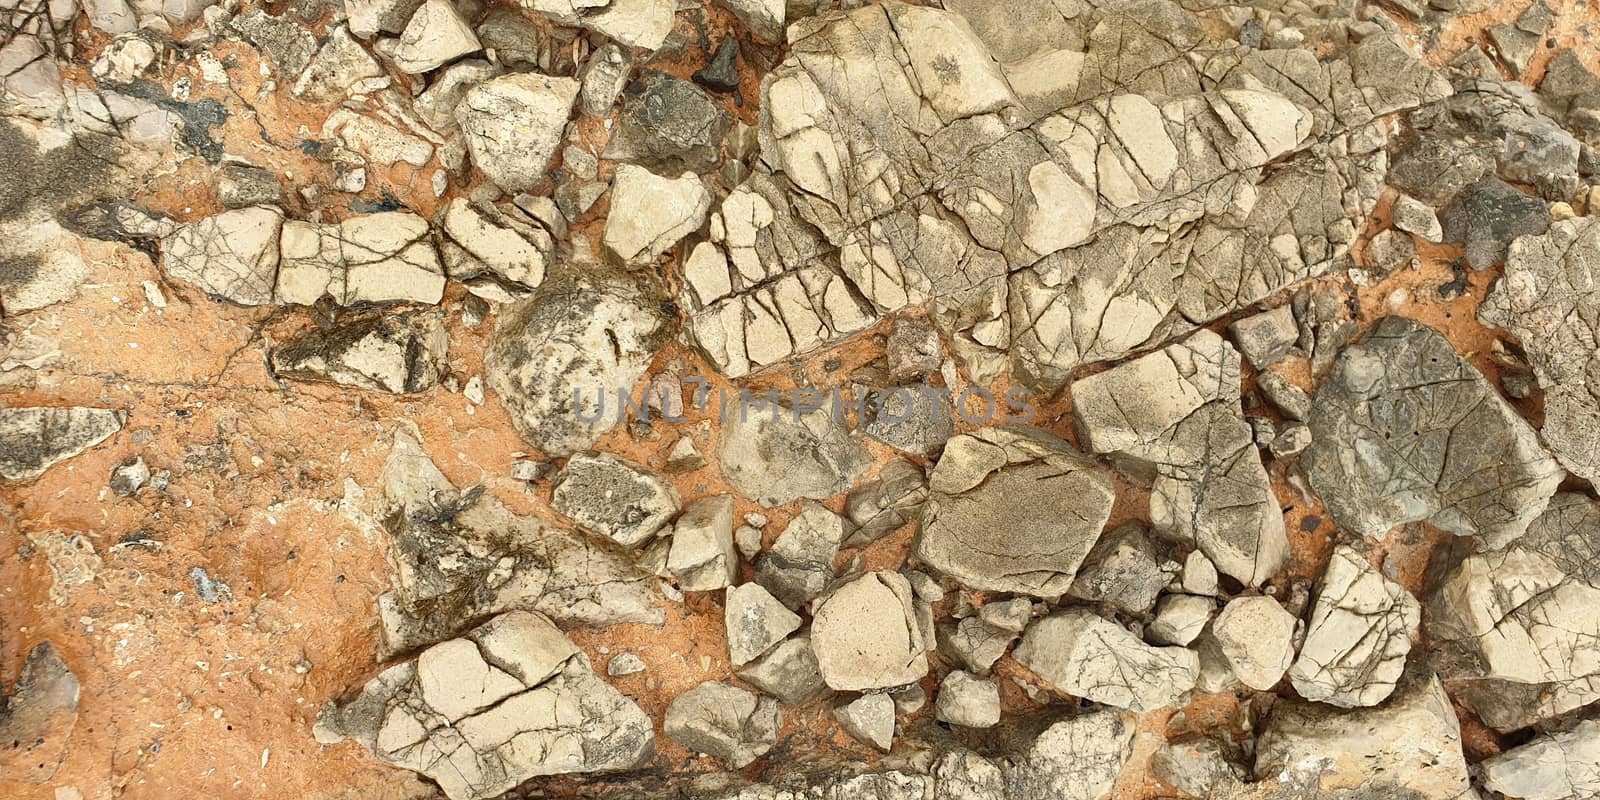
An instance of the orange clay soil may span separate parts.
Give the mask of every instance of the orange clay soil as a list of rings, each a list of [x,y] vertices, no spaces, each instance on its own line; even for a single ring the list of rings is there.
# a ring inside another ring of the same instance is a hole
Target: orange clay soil
[[[43,370],[0,373],[0,394],[7,405],[85,405],[126,409],[127,425],[119,435],[27,483],[0,488],[0,683],[10,686],[32,646],[50,640],[82,683],[77,721],[55,776],[42,784],[13,780],[39,766],[0,763],[0,797],[28,800],[81,796],[88,798],[433,798],[438,790],[407,772],[378,765],[353,743],[323,748],[310,736],[317,708],[377,672],[375,598],[389,587],[383,533],[362,512],[401,421],[415,423],[439,468],[460,487],[483,485],[518,512],[561,525],[548,506],[548,484],[527,485],[508,476],[515,459],[538,455],[518,438],[492,392],[481,407],[441,387],[418,397],[396,397],[319,384],[278,382],[265,370],[266,349],[310,325],[307,309],[245,309],[167,283],[147,257],[120,245],[86,243],[94,278],[69,302],[3,323],[59,341],[60,359]],[[706,593],[667,606],[666,623],[574,631],[571,636],[600,670],[615,653],[636,652],[649,669],[611,681],[659,721],[669,700],[702,681],[729,678],[719,593]],[[349,199],[332,191],[332,168],[301,153],[298,142],[317,137],[326,111],[263,88],[255,50],[224,42],[213,52],[233,57],[231,88],[207,84],[186,64],[174,72],[193,81],[191,98],[213,97],[229,107],[230,123],[214,132],[229,151],[284,174],[287,186],[321,186],[325,198]],[[1499,377],[1490,350],[1498,334],[1477,323],[1473,313],[1499,269],[1469,274],[1465,292],[1443,299],[1459,247],[1423,248],[1423,267],[1353,291],[1361,326],[1394,312],[1437,326],[1492,381]],[[1199,698],[1186,709],[1142,715],[1134,756],[1113,796],[1127,800],[1169,794],[1147,771],[1148,758],[1169,731],[1227,729],[1243,734],[1248,709],[1226,694]],[[692,434],[708,465],[672,479],[686,501],[729,490],[719,474],[710,412],[690,409],[687,423],[655,423],[637,438],[621,425],[597,446],[658,469],[679,435]],[[1280,589],[1319,574],[1339,533],[1319,506],[1291,486],[1294,464],[1270,464],[1294,554]],[[876,761],[880,757],[839,730],[824,701],[785,710],[778,747],[752,767],[814,759]],[[880,357],[887,322],[847,344],[747,381],[751,388],[847,385],[850,372]],[[136,200],[183,220],[218,212],[210,165],[168,158]],[[1433,544],[1448,534],[1415,524],[1358,545],[1415,591]],[[478,374],[494,317],[471,329],[460,320],[464,291],[452,285],[442,306],[450,336],[450,371],[458,386]],[[389,191],[426,216],[473,185],[433,196],[431,168],[369,171],[368,200]],[[1482,26],[1514,18],[1527,5],[1517,1],[1453,22],[1428,57],[1438,65],[1481,37]],[[912,531],[908,526],[860,551],[841,554],[839,566],[897,567],[906,559]],[[113,466],[138,456],[170,483],[124,499],[106,483]],[[716,768],[660,735],[649,772],[687,776]],[[1037,706],[1020,686],[1031,679],[1008,655],[996,666],[1008,714]],[[1554,1],[1556,49],[1583,43],[1583,6]],[[1147,518],[1148,492],[1121,478],[1111,523]],[[674,343],[658,356],[653,372],[713,374],[694,351]],[[1037,425],[1072,440],[1070,395],[1042,399]],[[748,59],[777,57],[746,46],[738,118],[754,124],[759,80]],[[1469,758],[1495,753],[1500,742],[1462,711]],[[199,599],[191,573],[198,568],[228,588],[217,603]],[[664,67],[684,77],[703,65],[706,53],[691,47]],[[799,506],[763,510],[768,544]],[[290,194],[292,216],[346,214]],[[1312,386],[1304,360],[1291,358],[1277,368],[1305,388]],[[607,134],[604,124],[585,122],[580,137],[598,153]],[[597,239],[604,198],[573,229]],[[584,790],[576,780],[530,782],[555,796]],[[142,281],[163,285],[167,307],[148,303]],[[1391,197],[1384,197],[1367,231],[1384,228]],[[1554,49],[1542,44],[1529,72],[1540,74]],[[731,18],[711,8],[713,44]],[[1591,41],[1576,48],[1593,67],[1600,54]],[[903,725],[928,724],[931,704]],[[1269,410],[1247,397],[1247,413],[1272,416]],[[872,441],[880,465],[893,452]],[[675,283],[675,261],[657,271]],[[741,498],[738,514],[759,509]],[[1317,283],[1349,283],[1341,273]],[[1520,408],[1537,419],[1536,401]]]

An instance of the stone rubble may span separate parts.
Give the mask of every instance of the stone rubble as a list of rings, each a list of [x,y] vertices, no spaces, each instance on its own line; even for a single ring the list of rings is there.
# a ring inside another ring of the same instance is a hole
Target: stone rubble
[[[1403,671],[1412,644],[1411,638],[1420,621],[1421,611],[1417,599],[1399,585],[1388,580],[1359,553],[1345,545],[1335,547],[1328,566],[1317,584],[1316,596],[1303,645],[1288,675],[1300,697],[1347,708],[1380,704],[1392,692]]]

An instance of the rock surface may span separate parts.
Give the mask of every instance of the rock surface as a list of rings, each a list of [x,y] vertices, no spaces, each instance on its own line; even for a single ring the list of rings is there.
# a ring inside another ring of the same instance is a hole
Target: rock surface
[[[1142,712],[1173,706],[1185,692],[1193,688],[1200,665],[1194,653],[1181,647],[1151,647],[1117,624],[1081,608],[1068,608],[1031,623],[1014,653],[1016,661],[1061,691],[1115,707]]]
[[[678,696],[667,709],[663,725],[666,735],[685,747],[718,758],[734,769],[742,768],[771,749],[776,740],[780,713],[775,701],[726,684],[706,682]]]
[[[1297,693],[1307,699],[1343,707],[1372,706],[1389,697],[1402,673],[1421,614],[1417,600],[1403,587],[1387,579],[1360,554],[1342,544],[1334,549],[1329,565],[1317,584],[1316,596],[1303,645],[1289,675]]]
[[[820,602],[814,614],[811,629],[811,642],[822,677],[831,689],[846,691],[859,691],[900,686],[917,680],[928,672],[928,664],[925,652],[930,646],[916,620],[909,582],[897,573],[880,571],[866,574],[840,586]]]
[[[125,414],[111,409],[76,407],[11,407],[0,409],[0,477],[14,481],[26,480],[38,477],[52,466],[75,456],[115,435],[125,424]]]

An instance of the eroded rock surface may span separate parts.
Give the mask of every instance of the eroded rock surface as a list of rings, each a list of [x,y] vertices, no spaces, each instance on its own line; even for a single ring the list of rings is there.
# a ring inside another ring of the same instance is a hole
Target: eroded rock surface
[[[1439,332],[1401,316],[1382,319],[1361,340],[1342,352],[1314,397],[1309,422],[1314,439],[1301,458],[1311,483],[1341,527],[1364,536],[1378,537],[1397,524],[1424,520],[1458,535],[1474,536],[1492,548],[1518,538],[1541,512],[1563,477],[1563,471],[1544,449],[1532,427],[1515,412],[1481,374],[1461,358]]]
[[[1376,705],[1391,694],[1402,673],[1421,614],[1419,603],[1405,588],[1389,580],[1362,555],[1346,545],[1335,547],[1327,569],[1319,580],[1305,640],[1289,675],[1297,693],[1304,698],[1347,708]]]
[[[1068,608],[1032,623],[1014,653],[1016,661],[1065,693],[1118,707],[1143,712],[1173,705],[1194,686],[1199,666],[1195,653],[1180,647],[1154,647],[1146,644],[1120,625],[1082,608]]]
[[[121,412],[110,409],[75,407],[0,407],[0,475],[9,480],[25,480],[37,477],[56,464],[77,455],[112,436],[122,429],[126,418]]]
[[[352,697],[327,705],[319,716],[317,739],[328,744],[347,738],[355,740],[383,762],[420,772],[435,780],[452,800],[492,798],[537,775],[625,770],[639,766],[653,754],[654,732],[649,718],[634,703],[594,674],[587,659],[547,617],[526,610],[505,613],[458,638],[432,645],[413,659],[388,668]]]
[[[921,678],[929,670],[925,652],[930,646],[916,620],[911,589],[906,579],[897,573],[879,571],[864,575],[840,586],[821,601],[814,614],[811,630],[811,642],[822,675],[828,686],[836,690],[855,691],[901,686]]]

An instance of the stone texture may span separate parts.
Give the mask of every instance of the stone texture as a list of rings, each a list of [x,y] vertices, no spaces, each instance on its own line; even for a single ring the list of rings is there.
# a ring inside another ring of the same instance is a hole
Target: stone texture
[[[940,683],[936,699],[936,713],[939,720],[955,725],[968,728],[989,728],[1000,722],[1001,706],[999,687],[991,680],[977,677],[967,672],[959,670],[948,673]]]
[[[774,541],[772,547],[756,560],[756,580],[789,609],[798,609],[818,595],[834,577],[834,562],[845,534],[844,520],[819,503],[804,500],[800,511]]]
[[[779,643],[735,673],[741,680],[777,698],[786,705],[801,705],[829,691],[822,677],[809,634],[802,633]]]
[[[436,781],[451,800],[492,798],[535,776],[635,769],[653,754],[654,734],[649,718],[635,704],[595,675],[586,659],[548,618],[527,611],[515,611],[497,617],[461,637],[433,645],[413,659],[386,669],[354,695],[323,707],[316,733],[323,744],[353,738],[383,763],[416,771]]]
[[[927,673],[928,665],[925,653],[931,643],[925,641],[914,615],[911,589],[905,578],[896,573],[879,571],[866,574],[841,585],[821,600],[814,614],[811,629],[811,642],[822,676],[829,687],[843,691],[858,691],[899,686],[917,680]]]
[[[1141,524],[1129,523],[1118,527],[1104,534],[1087,555],[1068,592],[1072,597],[1093,602],[1099,602],[1126,613],[1141,614],[1150,611],[1176,571],[1178,565],[1161,557],[1150,538],[1148,529]]]
[[[1586,719],[1570,729],[1536,737],[1532,741],[1488,758],[1479,764],[1483,786],[1487,789],[1524,800],[1561,800],[1565,798],[1592,798],[1600,795],[1600,722]]]
[[[761,656],[790,634],[799,629],[802,623],[800,617],[786,608],[758,583],[748,583],[728,588],[725,600],[725,623],[727,631],[729,658],[732,665],[738,668]]]
[[[639,547],[660,533],[678,513],[682,504],[677,492],[670,483],[639,466],[607,453],[579,453],[573,455],[552,481],[551,507],[581,528],[627,547]]]
[[[351,217],[338,224],[322,225],[292,220],[283,223],[274,302],[312,305],[325,295],[340,305],[403,302],[437,304],[443,296],[446,279],[427,221],[409,212],[389,212]]]
[[[532,191],[545,179],[546,169],[562,140],[563,131],[580,87],[577,80],[529,73],[514,73],[481,83],[466,92],[455,110],[456,119],[464,135],[475,166],[505,192]]]
[[[1345,545],[1335,547],[1329,565],[1317,584],[1315,601],[1303,645],[1289,675],[1297,693],[1304,698],[1347,708],[1376,705],[1390,695],[1401,675],[1421,613],[1417,600],[1403,587],[1387,579],[1359,553]]]
[[[422,313],[403,316],[364,314],[327,329],[310,329],[271,351],[269,359],[274,374],[290,379],[329,383],[396,394],[418,393],[433,388],[447,371],[448,337],[440,320],[435,314]]]
[[[711,591],[733,585],[737,581],[740,561],[733,539],[733,496],[724,494],[703,498],[690,504],[674,524],[666,568],[677,579],[679,589],[685,591]]]
[[[1517,538],[1542,510],[1564,474],[1544,450],[1533,430],[1477,371],[1464,361],[1441,334],[1410,319],[1389,317],[1379,321],[1360,341],[1343,351],[1315,395],[1309,421],[1314,440],[1301,458],[1311,484],[1341,527],[1361,535],[1379,537],[1395,525],[1423,520],[1458,535],[1473,535],[1491,548]]]
[[[868,452],[829,409],[791,408],[774,402],[759,406],[738,401],[737,407],[724,407],[718,454],[724,474],[732,488],[766,506],[778,506],[802,497],[824,501],[844,491],[869,464]]]
[[[1081,608],[1068,608],[1031,623],[1014,653],[1016,661],[1061,691],[1115,707],[1143,712],[1176,705],[1182,695],[1194,687],[1199,666],[1195,653],[1179,647],[1151,647],[1117,624]]]
[[[985,428],[951,439],[929,478],[930,497],[923,510],[912,552],[927,565],[974,588],[1053,597],[1066,592],[1108,518],[1114,494],[1106,473],[1063,441],[1040,430]]]
[[[686,172],[675,178],[661,177],[645,168],[623,163],[617,169],[611,191],[611,207],[601,242],[608,252],[623,263],[633,264],[648,263],[677,244],[682,238],[701,227],[710,205],[710,195],[698,177]]]
[[[1202,647],[1215,647],[1239,682],[1250,688],[1263,691],[1269,690],[1281,680],[1294,658],[1294,637],[1296,621],[1275,599],[1263,596],[1246,596],[1230,600],[1211,622]]]
[[[78,407],[16,407],[0,408],[0,477],[13,481],[28,480],[40,476],[52,466],[75,456],[115,435],[125,424],[125,416],[122,412],[110,409]]]
[[[735,769],[742,768],[771,749],[776,740],[779,722],[779,710],[775,701],[726,684],[706,682],[680,695],[668,706],[663,725],[665,734],[686,748],[713,756]]]
[[[891,750],[895,727],[895,703],[886,693],[866,693],[849,702],[835,706],[833,713],[840,724],[851,735],[885,753]]]
[[[173,278],[193,284],[205,293],[243,305],[263,305],[272,302],[279,261],[279,235],[283,220],[282,212],[272,207],[253,207],[228,211],[185,224],[162,241],[162,269]]]

